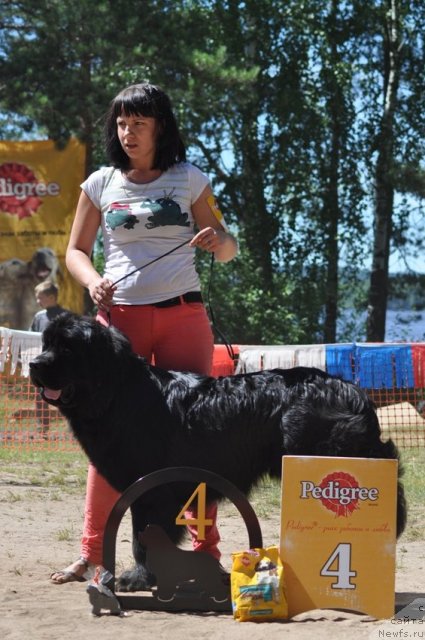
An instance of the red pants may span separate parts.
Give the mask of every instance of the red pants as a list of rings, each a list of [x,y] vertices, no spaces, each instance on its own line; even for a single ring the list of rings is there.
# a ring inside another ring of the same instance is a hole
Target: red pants
[[[135,352],[164,369],[187,371],[209,374],[212,366],[213,346],[213,337],[207,314],[202,303],[191,303],[167,308],[157,308],[151,305],[130,306],[120,305],[111,308],[111,324],[121,330],[129,339]],[[101,564],[103,557],[103,535],[105,526],[111,510],[120,495],[90,464],[88,469],[84,527],[81,548],[81,555],[93,564]],[[213,504],[207,509],[206,518],[213,519],[213,525],[206,528],[206,539],[200,542],[196,538],[196,528],[189,526],[194,550],[207,551],[219,560],[220,554],[217,545],[220,539],[216,524],[217,505]],[[100,312],[97,317],[98,321],[105,325],[109,324],[105,313]],[[189,510],[187,517],[194,518],[197,514]]]

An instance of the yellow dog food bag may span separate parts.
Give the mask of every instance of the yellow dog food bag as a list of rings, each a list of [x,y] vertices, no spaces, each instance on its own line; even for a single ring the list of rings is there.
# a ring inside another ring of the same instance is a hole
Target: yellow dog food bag
[[[288,618],[288,611],[287,602],[284,590],[284,578],[282,565],[277,545],[263,549],[258,548],[232,553],[231,590],[233,617],[240,621],[256,621],[284,619]]]

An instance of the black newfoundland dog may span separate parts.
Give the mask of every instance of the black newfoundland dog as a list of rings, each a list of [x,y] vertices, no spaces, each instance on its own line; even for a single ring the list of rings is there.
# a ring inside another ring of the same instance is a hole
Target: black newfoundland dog
[[[383,442],[374,406],[365,393],[354,385],[333,377],[318,369],[301,367],[286,370],[278,369],[218,378],[163,370],[147,364],[145,360],[134,353],[127,338],[116,329],[103,327],[93,319],[66,313],[56,318],[43,333],[43,352],[30,363],[31,378],[47,402],[58,407],[67,419],[74,434],[97,469],[121,493],[140,477],[165,467],[188,466],[206,469],[221,475],[247,495],[262,476],[280,477],[283,454],[398,459],[398,451],[391,440]],[[175,525],[175,519],[194,488],[174,483],[144,495],[132,505],[132,512],[136,568],[121,577],[119,590],[137,590],[149,586],[151,578],[144,568],[145,551],[137,541],[138,534],[149,524],[159,524],[174,542],[179,542],[185,528]],[[403,487],[398,484],[397,533],[401,534],[405,525],[406,511]],[[219,497],[210,492],[209,500]]]

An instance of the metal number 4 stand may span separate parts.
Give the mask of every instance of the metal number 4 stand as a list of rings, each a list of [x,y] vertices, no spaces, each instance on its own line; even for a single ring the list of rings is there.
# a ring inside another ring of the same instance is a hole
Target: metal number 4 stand
[[[117,501],[110,515],[105,529],[104,542],[103,566],[112,575],[105,586],[108,596],[98,591],[97,587],[89,585],[88,591],[94,614],[99,614],[101,609],[106,609],[115,614],[123,610],[208,611],[231,612],[231,602],[229,576],[224,573],[218,561],[209,554],[178,549],[168,538],[163,530],[155,525],[149,525],[144,532],[139,533],[140,540],[149,545],[147,566],[156,575],[157,585],[149,592],[143,592],[143,595],[115,593],[116,536],[123,516],[132,503],[146,493],[165,484],[176,482],[204,483],[221,494],[235,505],[243,519],[248,532],[249,548],[262,547],[262,533],[256,514],[246,497],[231,483],[217,474],[201,469],[190,467],[173,467],[154,472],[142,478],[129,487]]]

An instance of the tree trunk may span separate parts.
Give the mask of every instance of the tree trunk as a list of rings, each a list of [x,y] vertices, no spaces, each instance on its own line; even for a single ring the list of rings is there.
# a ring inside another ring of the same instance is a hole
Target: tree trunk
[[[272,244],[277,234],[277,221],[268,211],[264,191],[263,173],[264,169],[259,152],[259,143],[255,128],[251,122],[244,128],[245,132],[241,144],[243,163],[241,168],[240,219],[242,223],[241,231],[259,278],[257,285],[267,292],[271,292],[273,288]]]
[[[378,154],[375,172],[375,199],[373,257],[368,301],[367,328],[367,341],[384,341],[388,290],[388,279],[390,244],[392,231],[392,220],[394,197],[394,118],[397,105],[397,98],[401,59],[399,36],[398,0],[387,0],[388,8],[385,19],[384,58],[385,62],[384,75],[384,109],[378,139]]]
[[[326,275],[325,310],[324,343],[332,343],[336,341],[337,316],[338,308],[338,258],[339,254],[338,237],[338,226],[339,214],[337,166],[331,166],[331,172],[329,188],[326,205],[328,209],[327,214],[328,219],[326,245],[326,256],[327,262]],[[335,154],[335,159],[332,159],[331,165],[337,165],[337,158]],[[336,139],[332,145],[335,150]]]
[[[264,92],[260,73],[255,83],[252,87],[251,97],[241,109],[241,138],[240,142],[241,158],[241,167],[240,218],[243,222],[242,232],[259,281],[257,286],[266,292],[273,292],[273,283],[272,244],[278,233],[278,224],[272,213],[268,209],[265,194],[264,173],[268,168],[263,166],[260,149],[259,131],[258,133],[259,121],[262,111],[262,96]],[[258,62],[258,52],[262,47],[257,41],[259,31],[257,27],[257,17],[250,6],[245,18],[247,27],[244,54],[249,67],[254,67]]]
[[[337,316],[338,308],[338,267],[339,257],[338,226],[341,214],[338,194],[341,139],[340,117],[344,102],[342,92],[334,71],[330,77],[329,106],[331,129],[331,137],[330,154],[327,180],[328,184],[324,204],[326,224],[326,258],[327,262],[324,339],[325,343],[332,343],[336,341]],[[332,62],[331,69],[337,69],[339,61],[336,39],[337,35],[336,22],[338,10],[338,0],[333,0],[332,5],[331,23],[332,27],[329,34],[330,42],[330,54]]]
[[[90,54],[85,54],[81,60],[80,72],[81,90],[81,94],[83,97],[81,107],[81,127],[83,134],[83,138],[86,148],[85,171],[86,177],[94,170],[93,163],[93,111],[90,104],[88,102],[89,96],[93,93],[92,84],[91,57]]]

